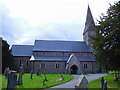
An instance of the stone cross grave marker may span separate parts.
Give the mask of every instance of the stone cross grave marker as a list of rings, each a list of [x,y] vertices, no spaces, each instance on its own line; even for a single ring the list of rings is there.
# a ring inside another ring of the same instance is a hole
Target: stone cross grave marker
[[[45,85],[45,81],[49,81],[48,80],[45,73],[44,74],[43,85]]]
[[[104,81],[104,77],[102,77],[101,80],[101,86],[102,90],[103,90]]]
[[[106,80],[104,81],[103,90],[107,90],[107,81]]]
[[[105,79],[104,84],[104,90],[107,90],[107,81]]]
[[[9,71],[8,76],[7,80],[8,78],[7,85],[7,90],[11,90],[13,87],[14,89],[17,84],[17,76],[16,71],[11,70],[12,71]]]
[[[64,76],[61,72],[61,79],[64,80]]]
[[[43,85],[45,85],[45,81],[47,80],[43,79]]]
[[[107,90],[107,81],[103,79],[105,78],[103,76],[101,79],[101,86],[102,90]]]
[[[5,69],[4,74],[7,80],[8,76],[8,75],[10,71],[9,67],[8,67],[6,68]]]
[[[37,76],[40,76],[40,67],[37,71]]]
[[[44,75],[44,80],[47,81],[48,81],[45,73]]]
[[[24,72],[22,65],[19,70],[19,76],[17,84],[20,85],[23,83],[22,76]]]
[[[30,79],[34,78],[33,77],[33,71],[31,71]]]

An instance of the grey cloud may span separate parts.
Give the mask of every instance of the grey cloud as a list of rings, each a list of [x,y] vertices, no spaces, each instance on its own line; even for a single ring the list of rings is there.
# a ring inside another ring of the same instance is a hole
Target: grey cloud
[[[2,25],[0,22],[0,24],[2,27],[2,34],[3,38],[7,40],[10,45],[15,44],[33,44],[35,39],[44,40],[67,40],[71,41],[76,40],[74,41],[79,40],[79,41],[82,40],[82,36],[83,30],[84,22],[81,22],[78,20],[72,22],[66,23],[62,22],[64,23],[59,23],[57,22],[53,23],[49,23],[44,26],[31,27],[31,26],[24,27],[24,24],[27,25],[22,19],[14,19],[9,16],[9,11],[5,8],[2,7],[2,13],[0,13],[0,16],[2,16],[2,19],[0,19],[2,21]],[[20,43],[15,43],[18,42]]]
[[[50,23],[44,26],[40,27],[39,26],[34,28],[30,27],[26,28],[25,35],[29,35],[28,38],[28,40],[20,44],[34,44],[34,42],[36,39],[39,40],[62,40],[77,41],[75,40],[79,41],[77,40],[81,41],[83,36],[82,35],[84,26],[83,22],[75,21],[74,22],[68,23],[56,23],[58,22],[54,23]],[[21,37],[21,38],[25,39],[22,37]]]
[[[34,31],[38,33],[33,34],[35,35],[31,34],[31,38],[25,42],[23,43],[26,44],[33,44],[35,40],[35,39],[40,40],[61,40],[76,41],[81,41],[83,36],[82,37],[83,30],[83,26],[84,26],[82,22],[77,21],[75,22],[69,23],[63,24],[65,23],[51,23],[43,27],[39,27],[35,29],[34,27],[33,30],[30,31]]]
[[[0,20],[1,24],[0,22],[2,29],[1,27],[2,35],[3,39],[7,40],[9,44],[11,44],[20,37],[21,33],[21,28],[9,15],[9,11],[7,9],[7,7],[6,9],[3,5],[3,7],[0,7],[0,11],[2,10],[2,12],[0,12],[0,16],[1,17],[3,18],[1,19]]]
[[[55,39],[64,40],[82,40],[83,25],[83,24],[77,21],[70,23],[63,24],[65,23],[55,23],[49,26],[50,25],[47,26],[49,30],[46,30],[46,28],[44,28],[46,32],[47,31],[46,33],[43,33],[47,35],[46,37],[50,38],[48,39],[52,39],[55,40],[53,39],[57,40]]]

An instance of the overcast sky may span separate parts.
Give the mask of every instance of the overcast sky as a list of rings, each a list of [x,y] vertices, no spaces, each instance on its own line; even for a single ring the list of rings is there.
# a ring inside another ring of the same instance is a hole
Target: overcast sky
[[[109,3],[113,4],[115,1],[119,1],[117,0],[4,0],[0,1],[0,36],[4,37],[2,38],[6,40],[7,40],[10,45],[15,44],[33,44],[35,39],[44,40],[61,40],[78,41],[82,41],[83,39],[83,35],[82,35],[86,18],[87,9],[88,5],[89,4],[95,23],[97,23],[97,20],[102,13],[106,13],[106,12],[109,7]]]

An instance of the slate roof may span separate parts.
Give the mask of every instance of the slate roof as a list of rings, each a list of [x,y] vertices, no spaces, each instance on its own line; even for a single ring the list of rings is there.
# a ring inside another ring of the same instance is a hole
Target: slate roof
[[[91,50],[84,41],[63,41],[49,40],[35,40],[34,47],[33,46],[33,51],[58,51],[61,52],[59,51],[66,52],[93,52]]]
[[[12,51],[13,56],[31,56],[32,54],[33,45],[12,45],[11,49]]]
[[[43,61],[68,61],[69,57],[55,56],[31,56],[34,57],[34,60]],[[76,60],[81,61],[95,61],[95,58],[92,56],[81,56],[76,58],[78,59]]]
[[[77,57],[78,59],[78,61],[96,61],[94,56],[90,55],[92,56],[83,56]]]
[[[64,58],[63,57],[55,56],[33,56],[34,58],[34,60],[45,61],[66,61],[62,59]]]

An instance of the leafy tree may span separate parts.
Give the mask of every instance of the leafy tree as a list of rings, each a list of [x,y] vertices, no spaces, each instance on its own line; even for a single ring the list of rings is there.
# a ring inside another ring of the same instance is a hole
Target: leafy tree
[[[97,26],[96,27],[96,35],[92,37],[91,37],[93,41],[93,49],[96,56],[96,58],[100,63],[102,68],[106,69],[107,70],[116,70],[116,71],[120,69],[120,59],[119,61],[120,55],[120,1],[116,2],[115,1],[114,5],[110,5],[109,9],[107,11],[107,15],[102,15],[102,17],[100,17],[100,21],[98,21],[99,25]]]
[[[13,62],[13,57],[11,53],[11,50],[9,48],[9,44],[4,40],[2,40],[2,73],[3,73],[6,67],[12,68]]]

